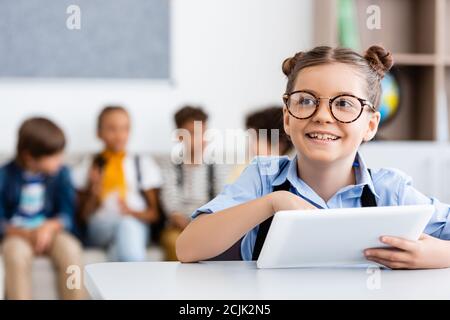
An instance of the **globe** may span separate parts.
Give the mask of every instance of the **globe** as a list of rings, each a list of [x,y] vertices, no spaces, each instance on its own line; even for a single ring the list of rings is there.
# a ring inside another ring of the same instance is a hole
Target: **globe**
[[[393,75],[388,73],[382,80],[381,85],[382,89],[382,93],[379,110],[380,114],[381,114],[380,125],[384,124],[394,117],[398,111],[399,107],[400,96],[399,87],[397,81]]]

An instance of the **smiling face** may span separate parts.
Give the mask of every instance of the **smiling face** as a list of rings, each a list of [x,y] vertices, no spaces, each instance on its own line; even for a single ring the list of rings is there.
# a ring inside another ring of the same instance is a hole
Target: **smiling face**
[[[303,159],[313,161],[317,163],[326,164],[345,159],[354,158],[358,148],[362,142],[371,140],[376,134],[380,118],[379,112],[373,112],[367,105],[358,119],[351,123],[341,123],[334,118],[331,113],[328,99],[321,99],[319,107],[315,114],[307,119],[299,120],[290,115],[286,107],[284,107],[284,127],[286,132],[290,137],[297,151]],[[363,99],[368,99],[368,93],[366,81],[354,66],[342,63],[328,63],[301,69],[297,75],[293,91],[304,90],[311,92],[317,97],[333,97],[343,93],[351,94]]]

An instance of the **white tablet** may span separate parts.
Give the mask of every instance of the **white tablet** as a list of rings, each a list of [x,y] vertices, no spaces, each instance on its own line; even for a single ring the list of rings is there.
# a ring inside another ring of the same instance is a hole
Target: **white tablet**
[[[411,240],[417,240],[429,221],[434,211],[434,205],[413,205],[409,206],[398,206],[307,210],[280,211],[275,214],[257,262],[257,268],[284,268],[322,266],[333,266],[372,263],[364,258],[363,249],[378,247],[387,247],[378,239],[384,235],[396,236]]]

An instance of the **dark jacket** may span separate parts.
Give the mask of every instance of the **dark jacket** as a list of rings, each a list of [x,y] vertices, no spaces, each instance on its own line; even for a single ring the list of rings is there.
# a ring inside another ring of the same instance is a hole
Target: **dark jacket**
[[[60,218],[66,230],[73,232],[74,225],[73,220],[75,208],[75,191],[71,182],[69,170],[64,166],[54,175],[45,177],[44,181],[45,187],[45,192],[44,213],[47,218]],[[21,190],[24,182],[23,177],[24,170],[13,160],[0,168],[0,236],[3,235],[5,225],[18,210]]]

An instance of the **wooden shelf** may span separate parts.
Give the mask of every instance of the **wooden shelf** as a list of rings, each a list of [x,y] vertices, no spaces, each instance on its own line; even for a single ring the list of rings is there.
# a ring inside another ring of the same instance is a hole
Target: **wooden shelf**
[[[443,17],[441,18],[445,21],[442,26],[443,30],[439,32],[444,34],[440,34],[440,37],[444,38],[443,50],[445,51],[445,55],[449,58],[450,58],[450,10],[450,0],[437,0],[440,1],[444,1],[443,5],[444,7],[442,11],[443,11]]]
[[[373,44],[382,44],[394,52],[425,54],[431,54],[435,53],[436,41],[434,34],[436,15],[436,0],[356,0],[354,1],[357,12],[360,37],[362,48],[366,48]],[[380,8],[381,16],[381,29],[368,30],[367,23],[368,14],[365,12],[370,5],[376,5]]]
[[[380,127],[377,136],[377,140],[434,140],[435,114],[435,108],[424,108],[424,106],[434,106],[436,103],[434,92],[436,71],[434,67],[414,65],[404,66],[400,65],[393,70],[400,86],[400,104],[399,111],[391,121]]]
[[[437,62],[437,56],[434,54],[427,54],[407,53],[393,53],[393,55],[394,61],[396,65],[407,65],[428,66],[432,66],[436,64]]]
[[[437,140],[437,132],[442,132],[445,122],[438,118],[442,112],[442,94],[447,95],[448,123],[445,128],[450,128],[450,17],[450,0],[354,0],[361,51],[374,44],[380,44],[392,52],[395,64],[393,72],[398,80],[400,88],[400,109],[398,114],[389,122],[380,128],[378,138],[384,140]],[[315,30],[314,39],[316,44],[320,42],[332,46],[339,46],[338,35],[338,0],[315,0]],[[367,26],[368,13],[366,11],[371,4],[379,7],[381,11],[381,29],[370,30]]]

